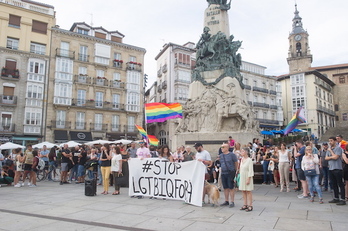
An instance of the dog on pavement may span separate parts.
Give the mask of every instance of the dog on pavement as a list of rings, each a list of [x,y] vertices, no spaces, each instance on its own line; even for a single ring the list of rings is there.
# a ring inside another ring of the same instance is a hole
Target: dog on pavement
[[[207,196],[208,194],[208,203],[212,202],[213,203],[212,206],[214,207],[215,205],[218,206],[219,199],[220,197],[220,193],[217,186],[212,184],[208,183],[208,181],[205,181],[204,186],[204,199],[206,194]]]

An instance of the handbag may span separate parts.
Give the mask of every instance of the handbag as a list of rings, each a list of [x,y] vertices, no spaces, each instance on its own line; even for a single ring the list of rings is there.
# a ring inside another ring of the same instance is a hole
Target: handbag
[[[236,183],[236,187],[239,187],[240,181],[240,175],[238,172],[238,175],[237,173],[234,179],[234,180]]]
[[[127,176],[126,176],[122,173],[120,173],[116,179],[117,186],[118,185],[121,187],[128,187],[128,180]]]
[[[304,170],[305,177],[306,176],[313,176],[317,175],[317,174],[315,169],[311,169],[307,170]]]
[[[268,171],[273,171],[274,169],[274,161],[271,160],[269,163],[268,167]]]

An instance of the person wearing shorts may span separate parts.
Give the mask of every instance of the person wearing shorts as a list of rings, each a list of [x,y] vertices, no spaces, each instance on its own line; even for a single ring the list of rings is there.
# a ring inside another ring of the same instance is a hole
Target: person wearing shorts
[[[236,171],[238,167],[238,160],[235,154],[229,151],[229,144],[226,143],[221,146],[222,153],[220,154],[221,178],[222,184],[224,189],[225,201],[221,206],[228,206],[231,208],[235,206],[234,201],[235,190],[234,189],[234,180]]]
[[[24,185],[26,178],[30,178],[29,179],[28,186],[32,185],[31,184],[33,174],[32,173],[32,166],[34,157],[32,151],[33,153],[32,147],[33,146],[29,144],[28,146],[27,144],[27,148],[24,154],[24,170],[23,185]],[[29,174],[29,177],[28,176]]]
[[[296,160],[295,161],[295,167],[297,175],[298,180],[302,181],[301,182],[303,193],[299,195],[298,196],[299,199],[308,198],[309,198],[308,193],[309,193],[308,186],[304,172],[301,168],[301,165],[303,157],[305,154],[305,148],[304,143],[302,140],[298,140],[297,142],[296,140],[296,147],[298,151],[295,155]]]
[[[62,151],[62,157],[61,162],[62,160],[61,167],[61,178],[60,185],[62,185],[68,183],[67,181],[67,177],[69,168],[69,162],[71,161],[70,158],[72,158],[72,155],[69,149],[67,144],[64,144],[64,147]]]

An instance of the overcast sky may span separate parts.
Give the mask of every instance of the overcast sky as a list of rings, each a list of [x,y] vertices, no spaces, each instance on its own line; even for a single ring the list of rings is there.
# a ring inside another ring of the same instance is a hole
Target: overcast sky
[[[157,67],[154,59],[164,44],[170,42],[182,45],[189,41],[196,43],[199,39],[203,29],[204,11],[208,7],[207,0],[65,0],[37,0],[55,6],[57,23],[63,29],[69,29],[74,22],[85,22],[89,25],[93,20],[93,27],[102,26],[109,31],[117,30],[125,35],[124,43],[141,47],[147,50],[145,57],[145,73],[149,75],[151,84],[156,79]],[[229,12],[230,24],[230,33],[235,35],[235,40],[243,40],[243,45],[240,51],[243,60],[267,67],[266,74],[273,75],[279,75],[288,73],[287,57],[289,44],[288,35],[292,28],[295,0],[232,0],[232,6]],[[313,57],[312,66],[317,66],[347,63],[348,45],[347,13],[348,5],[348,0],[297,0],[298,9],[302,18],[303,26],[309,33],[309,43]]]

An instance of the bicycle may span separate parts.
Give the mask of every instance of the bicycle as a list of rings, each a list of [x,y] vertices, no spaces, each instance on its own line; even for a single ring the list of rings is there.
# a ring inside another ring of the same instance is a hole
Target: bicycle
[[[58,168],[54,165],[50,165],[49,167],[49,171],[47,173],[45,169],[43,170],[38,170],[37,173],[37,181],[39,182],[46,179],[50,174],[54,174],[52,175],[56,176],[60,175],[60,169]]]

